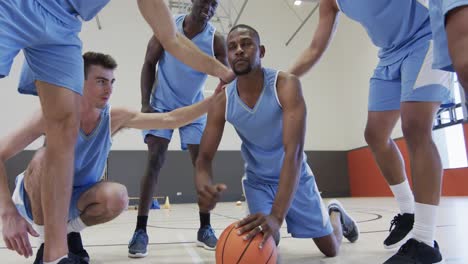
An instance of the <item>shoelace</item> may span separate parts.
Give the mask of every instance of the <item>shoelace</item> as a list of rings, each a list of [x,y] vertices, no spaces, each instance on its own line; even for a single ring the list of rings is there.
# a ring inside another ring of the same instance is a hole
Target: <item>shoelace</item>
[[[391,231],[395,228],[392,227],[394,227],[396,228],[399,224],[400,220],[401,220],[402,216],[403,215],[399,214],[395,216],[391,222],[391,227],[390,225],[389,231]]]

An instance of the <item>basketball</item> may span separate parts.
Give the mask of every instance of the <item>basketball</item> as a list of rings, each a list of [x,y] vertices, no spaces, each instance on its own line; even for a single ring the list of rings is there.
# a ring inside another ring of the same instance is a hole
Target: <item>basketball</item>
[[[251,263],[259,264],[275,264],[277,260],[277,249],[273,237],[270,237],[260,250],[259,246],[263,238],[263,234],[261,233],[257,235],[252,239],[248,240],[243,239],[244,235],[239,236],[235,227],[235,222],[226,228],[222,233],[218,241],[216,249],[216,264],[253,264]]]

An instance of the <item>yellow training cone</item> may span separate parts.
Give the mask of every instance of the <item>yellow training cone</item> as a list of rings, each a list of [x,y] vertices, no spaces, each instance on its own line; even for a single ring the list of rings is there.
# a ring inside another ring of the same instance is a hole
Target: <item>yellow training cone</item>
[[[170,197],[166,196],[165,202],[163,206],[164,209],[170,209],[170,205],[169,198]]]

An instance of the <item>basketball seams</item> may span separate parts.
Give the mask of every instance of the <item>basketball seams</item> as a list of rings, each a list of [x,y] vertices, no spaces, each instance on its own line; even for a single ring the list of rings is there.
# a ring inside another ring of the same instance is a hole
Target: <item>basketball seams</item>
[[[270,237],[261,252],[256,248],[262,239],[262,234],[258,234],[247,241],[237,234],[231,235],[233,231],[237,231],[234,223],[223,231],[219,239],[216,254],[216,264],[232,264],[251,263],[266,264],[270,263],[275,264],[277,256],[277,251],[272,238]],[[253,245],[253,248],[249,247]]]
[[[237,264],[239,264],[247,250],[254,239],[254,237],[252,237],[249,241],[247,245],[245,246],[244,250],[239,258],[237,262]]]
[[[235,225],[233,225],[231,229],[228,233],[225,239],[224,238],[223,250],[222,248],[221,259],[221,264],[225,263],[224,262],[224,253],[225,249],[228,239],[232,232],[235,229]]]
[[[266,263],[267,264],[269,263],[271,258],[272,258],[275,248],[272,248],[270,255]]]

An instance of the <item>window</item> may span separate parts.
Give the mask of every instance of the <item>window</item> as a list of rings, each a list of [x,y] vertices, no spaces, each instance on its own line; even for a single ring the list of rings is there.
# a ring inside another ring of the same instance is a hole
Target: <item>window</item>
[[[453,92],[453,102],[444,102],[441,106],[437,114],[434,125],[434,129],[438,129],[449,126],[462,123],[466,116],[466,107],[462,107],[465,105],[465,98],[463,90],[457,79],[456,74],[452,74],[451,89]]]
[[[453,103],[443,104],[437,114],[434,124],[434,140],[438,148],[442,161],[444,169],[466,167],[468,167],[467,153],[466,149],[463,125],[463,122],[466,118],[466,102],[464,93],[462,87],[460,86],[455,74],[453,74],[451,84],[454,98]]]

